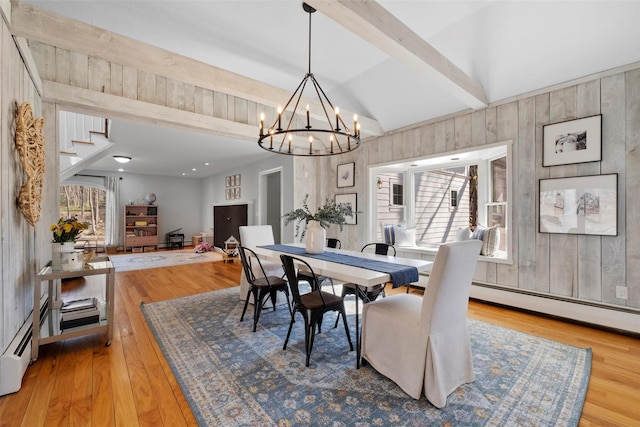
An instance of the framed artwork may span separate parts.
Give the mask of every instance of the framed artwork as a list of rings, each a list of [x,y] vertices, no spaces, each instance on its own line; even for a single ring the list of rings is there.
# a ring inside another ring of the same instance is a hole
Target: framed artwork
[[[241,197],[241,189],[240,187],[236,187],[234,190],[234,199],[240,199]]]
[[[336,205],[341,205],[350,206],[352,211],[352,216],[346,216],[345,219],[346,220],[345,224],[349,224],[353,225],[357,224],[357,193],[349,193],[345,194],[335,194],[335,201]]]
[[[543,126],[543,167],[596,161],[601,161],[602,157],[602,152],[601,143],[602,133],[601,129],[602,115],[597,115],[589,117]]]
[[[609,174],[564,178],[541,179],[539,185],[540,189],[539,200],[539,232],[544,233],[579,234],[613,236],[617,236],[617,174]]]
[[[240,186],[241,184],[241,174],[236,174],[234,177],[234,185],[236,186]]]
[[[340,188],[347,187],[351,187],[355,186],[355,163],[353,162],[351,163],[341,164],[337,166],[337,187]]]
[[[225,187],[231,187],[232,185],[232,178],[231,176],[227,176],[225,179]]]
[[[232,197],[232,189],[228,188],[225,191],[225,196],[226,200],[230,200]]]

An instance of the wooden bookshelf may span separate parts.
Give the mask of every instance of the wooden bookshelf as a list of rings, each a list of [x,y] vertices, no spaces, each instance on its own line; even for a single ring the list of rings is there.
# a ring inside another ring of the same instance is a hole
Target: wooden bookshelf
[[[124,251],[141,252],[158,249],[158,205],[126,205],[124,208]]]

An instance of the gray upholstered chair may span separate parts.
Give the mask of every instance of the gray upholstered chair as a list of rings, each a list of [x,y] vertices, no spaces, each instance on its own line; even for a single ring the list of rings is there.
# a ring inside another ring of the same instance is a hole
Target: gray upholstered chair
[[[447,396],[463,384],[474,381],[474,376],[471,346],[466,317],[471,283],[482,245],[482,241],[471,240],[440,245],[423,298],[408,294],[399,294],[365,304],[363,310],[362,341],[362,356],[373,368],[393,381],[412,398],[419,399],[423,391],[429,401],[439,409],[446,405]]]

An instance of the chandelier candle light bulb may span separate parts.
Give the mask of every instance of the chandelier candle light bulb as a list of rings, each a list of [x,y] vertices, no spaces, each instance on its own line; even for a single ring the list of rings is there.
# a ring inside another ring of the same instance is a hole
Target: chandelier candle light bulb
[[[282,132],[281,123],[282,107],[280,106],[279,105],[277,109],[278,117],[278,125],[277,130]]]
[[[261,113],[260,116],[260,136],[263,136],[264,134],[264,121],[265,117],[264,113]]]

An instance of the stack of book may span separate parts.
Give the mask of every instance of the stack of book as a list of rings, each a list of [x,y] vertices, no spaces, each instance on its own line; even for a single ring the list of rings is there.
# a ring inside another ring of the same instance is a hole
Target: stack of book
[[[64,302],[60,310],[61,315],[60,328],[62,330],[99,322],[100,311],[97,298],[85,298],[71,301]]]

